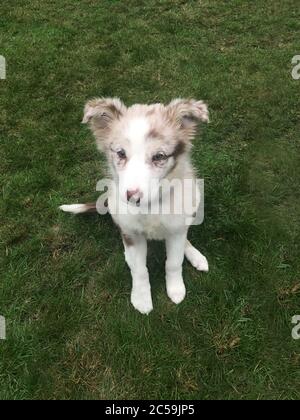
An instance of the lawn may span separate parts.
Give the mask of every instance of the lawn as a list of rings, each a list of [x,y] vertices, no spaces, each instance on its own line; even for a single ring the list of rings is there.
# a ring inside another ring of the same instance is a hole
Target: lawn
[[[1,0],[0,54],[7,59],[7,80],[0,80],[0,217],[0,315],[6,316],[8,340],[0,342],[0,399],[300,399],[300,342],[292,339],[292,316],[300,313],[300,152],[299,132],[300,126],[300,81],[292,79],[292,56],[299,54],[300,20],[299,4],[296,0],[236,1],[131,0],[127,1],[97,0],[13,0]],[[89,97],[100,96],[120,96],[126,103],[168,101],[175,97],[193,97],[207,101],[211,114],[211,123],[205,127],[194,143],[193,160],[199,176],[205,179],[205,221],[191,230],[192,241],[209,258],[210,274],[199,273],[185,262],[184,271],[188,294],[186,300],[177,307],[166,296],[164,277],[164,246],[159,243],[150,243],[149,260],[155,310],[148,316],[141,316],[130,304],[130,275],[124,260],[121,240],[110,218],[93,215],[74,217],[58,212],[59,204],[92,201],[97,198],[96,183],[104,174],[104,160],[96,151],[92,136],[81,122],[84,103]]]

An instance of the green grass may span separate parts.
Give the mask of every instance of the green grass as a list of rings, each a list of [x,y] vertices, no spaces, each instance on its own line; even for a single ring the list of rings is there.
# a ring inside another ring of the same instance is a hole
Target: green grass
[[[300,342],[291,339],[291,316],[300,313],[299,293],[300,273],[300,211],[299,82],[291,78],[291,58],[299,53],[300,13],[297,1],[214,1],[150,0],[144,1],[52,0],[9,1],[1,0],[2,26],[0,36],[0,54],[7,58],[7,81],[0,81],[0,177],[2,194],[0,201],[0,314],[7,318],[7,341],[0,341],[0,399],[126,399],[130,398],[189,399],[300,399]],[[164,264],[163,245],[150,244],[149,259],[155,309],[148,317],[142,316],[130,306],[130,275],[124,261],[121,241],[109,217],[73,217],[57,212],[60,204],[96,199],[95,185],[103,174],[103,158],[96,154],[92,136],[80,123],[85,100],[96,95],[120,96],[126,103],[164,101],[180,96],[202,98],[209,104],[212,122],[196,140],[193,157],[199,175],[205,178],[205,223],[191,231],[192,240],[210,260],[210,274],[200,274],[187,264],[184,268],[188,295],[182,305],[174,306],[166,297],[163,270]]]

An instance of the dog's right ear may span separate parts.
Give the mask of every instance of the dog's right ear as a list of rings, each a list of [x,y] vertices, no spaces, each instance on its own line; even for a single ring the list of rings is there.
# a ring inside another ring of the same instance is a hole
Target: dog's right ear
[[[96,138],[100,140],[104,136],[106,135],[112,124],[115,120],[120,118],[126,111],[126,107],[123,103],[119,98],[99,98],[88,101],[84,109],[84,116],[82,122],[83,124],[89,123],[91,129]]]

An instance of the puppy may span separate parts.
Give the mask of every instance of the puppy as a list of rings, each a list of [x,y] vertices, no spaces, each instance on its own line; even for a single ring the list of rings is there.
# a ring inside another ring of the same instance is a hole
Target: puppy
[[[191,146],[199,124],[209,121],[207,106],[201,101],[190,99],[175,99],[167,105],[159,104],[145,105],[137,104],[127,108],[119,98],[102,98],[92,100],[87,103],[84,110],[83,123],[88,124],[96,139],[98,149],[106,155],[112,187],[108,193],[108,209],[115,223],[119,226],[125,249],[125,259],[131,271],[132,279],[131,304],[141,313],[148,314],[153,308],[148,269],[146,265],[147,253],[147,240],[165,240],[167,253],[166,268],[166,287],[168,296],[177,305],[185,299],[186,291],[182,271],[184,255],[198,271],[208,271],[208,261],[187,239],[189,229],[196,214],[186,210],[176,211],[176,205],[181,204],[186,197],[198,207],[201,199],[200,192],[190,158]],[[76,214],[98,210],[96,204],[61,205],[61,210]],[[166,193],[162,192],[162,183],[169,183],[170,187]],[[166,203],[167,212],[153,211],[155,207],[163,208]]]

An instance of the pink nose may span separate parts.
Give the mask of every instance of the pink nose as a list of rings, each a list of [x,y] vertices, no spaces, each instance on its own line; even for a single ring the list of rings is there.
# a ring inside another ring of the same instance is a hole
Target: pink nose
[[[133,199],[137,201],[139,200],[143,197],[143,193],[138,189],[134,189],[136,190],[127,190],[127,201],[131,201],[129,200]]]

